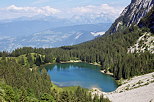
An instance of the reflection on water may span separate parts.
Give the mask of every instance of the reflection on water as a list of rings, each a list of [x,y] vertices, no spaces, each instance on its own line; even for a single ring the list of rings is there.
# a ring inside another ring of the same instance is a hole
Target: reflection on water
[[[100,67],[93,65],[85,63],[64,63],[66,64],[61,64],[47,65],[46,68],[54,84],[64,87],[65,86],[80,86],[85,88],[89,88],[89,89],[94,87],[98,88],[103,91],[107,92],[114,91],[117,87],[117,85],[115,81],[111,76],[104,74],[100,72]]]

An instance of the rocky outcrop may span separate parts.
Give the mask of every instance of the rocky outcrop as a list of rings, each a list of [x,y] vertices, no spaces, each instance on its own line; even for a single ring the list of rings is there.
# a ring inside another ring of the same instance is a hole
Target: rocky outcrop
[[[132,47],[131,45],[129,49],[128,47],[128,53],[143,53],[147,51],[149,51],[149,52],[154,54],[154,35],[153,37],[151,33],[144,33],[136,42]]]
[[[141,18],[145,17],[145,16],[152,8],[154,4],[154,0],[132,0],[130,5],[127,6],[123,11],[118,19],[116,19],[116,20],[112,25],[108,31],[107,30],[106,34],[112,34],[120,30],[130,26],[133,24],[138,24],[140,22]]]
[[[149,13],[143,18],[141,20],[139,24],[137,25],[141,28],[144,27],[149,28],[152,33],[154,33],[154,5],[153,7]]]

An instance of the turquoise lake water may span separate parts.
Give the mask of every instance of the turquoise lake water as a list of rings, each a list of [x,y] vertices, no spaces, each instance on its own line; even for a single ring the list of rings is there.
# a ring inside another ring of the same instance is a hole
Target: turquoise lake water
[[[90,89],[96,87],[94,88],[98,88],[102,91],[106,92],[110,92],[116,90],[117,86],[116,81],[111,76],[104,74],[100,72],[100,67],[98,66],[93,65],[86,63],[63,63],[65,64],[61,64],[47,65],[46,68],[50,76],[53,83],[61,87],[72,86],[81,86],[81,87]]]

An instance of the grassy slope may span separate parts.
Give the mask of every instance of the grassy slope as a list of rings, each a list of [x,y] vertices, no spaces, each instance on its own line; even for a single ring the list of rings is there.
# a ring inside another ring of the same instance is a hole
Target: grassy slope
[[[76,89],[77,91],[78,86],[74,86],[66,87],[60,87],[54,84],[52,84],[53,86],[52,85],[51,90],[55,90],[54,89],[58,91],[58,92],[67,91],[73,91],[73,93]],[[87,91],[88,91],[88,89],[84,89]]]

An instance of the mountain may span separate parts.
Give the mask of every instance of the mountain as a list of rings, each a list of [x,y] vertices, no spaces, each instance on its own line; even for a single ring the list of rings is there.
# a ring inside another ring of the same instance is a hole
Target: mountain
[[[0,35],[3,36],[17,36],[30,35],[34,33],[43,31],[47,29],[52,29],[61,27],[77,25],[94,24],[102,23],[103,22],[111,23],[114,21],[106,18],[108,17],[93,18],[93,19],[89,17],[90,18],[84,17],[73,17],[69,19],[67,18],[61,18],[50,16],[35,16],[33,17],[23,17],[12,19],[1,20],[0,23]],[[79,19],[76,19],[77,18]]]
[[[153,7],[149,13],[148,13],[146,17],[142,18],[138,25],[140,26],[138,27],[142,27],[140,28],[145,27],[146,27],[150,29],[150,31],[154,33],[154,5]]]
[[[119,80],[122,79],[127,79],[140,75],[152,72],[154,72],[153,65],[154,67],[154,51],[153,53],[154,43],[153,45],[154,39],[153,34],[149,29],[149,27],[153,27],[153,22],[149,22],[149,24],[145,25],[145,28],[143,25],[143,28],[137,25],[131,25],[131,26],[126,28],[126,29],[111,35],[105,35],[97,38],[93,40],[76,45],[70,46],[63,46],[59,48],[50,48],[44,49],[40,48],[36,49],[24,47],[25,48],[16,49],[16,50],[12,52],[10,56],[18,56],[29,53],[36,53],[44,55],[50,59],[51,59],[55,58],[57,62],[74,60],[78,59],[84,62],[98,64],[100,64],[105,72],[108,72],[113,73],[113,77],[114,77]],[[153,10],[152,8],[144,18],[140,18],[144,20],[140,20],[139,25],[142,21],[142,25],[147,23],[143,22],[146,21],[150,19],[153,19]],[[79,33],[77,36],[73,37],[66,41],[71,41],[71,39],[75,38],[79,38],[82,34]],[[48,56],[51,55],[53,56]]]
[[[90,15],[86,14],[88,15],[74,15],[70,20],[70,21],[75,23],[78,24],[90,24],[105,23],[112,23],[115,19],[115,17],[110,16],[112,15],[102,14],[97,14],[97,17],[95,13],[95,15],[93,14],[94,15],[88,14]]]
[[[117,31],[123,29],[127,27],[129,27],[133,24],[138,24],[141,19],[142,18],[150,11],[154,4],[154,0],[132,0],[130,5],[129,5],[124,9],[119,18],[117,18],[110,28],[106,33],[109,34],[115,33]]]
[[[153,37],[154,33],[154,5],[153,7],[144,18],[141,19],[138,25],[140,28],[145,30],[146,32],[141,35],[140,37],[132,47],[131,45],[128,49],[128,53],[139,53],[149,51],[149,52],[154,54],[154,35]]]
[[[64,46],[72,45],[77,44],[94,39],[95,38],[98,36],[103,35],[105,31],[109,28],[111,24],[109,23],[103,23],[99,24],[90,24],[78,25],[70,26],[55,28],[48,29],[43,31],[39,32],[29,35],[21,36],[17,37],[7,36],[1,36],[0,43],[0,48],[1,52],[3,50],[11,51],[17,48],[23,47],[25,46],[29,47],[33,47],[40,48],[40,47],[45,48],[50,48]]]
[[[129,19],[133,21],[131,22],[136,22],[136,26],[128,22],[122,24],[130,24],[125,27],[121,28],[122,30],[114,34],[106,35],[99,37],[91,41],[85,42],[77,45],[69,46],[63,46],[59,48],[46,48],[48,49],[26,47],[17,49],[10,53],[6,52],[0,52],[0,57],[2,57],[0,60],[0,76],[4,80],[0,81],[0,89],[1,95],[0,99],[3,101],[8,101],[10,102],[26,100],[27,102],[34,101],[52,101],[59,100],[63,102],[70,100],[77,102],[76,101],[80,100],[81,102],[87,100],[87,102],[93,101],[100,101],[107,102],[109,100],[97,99],[98,96],[94,96],[94,98],[89,97],[87,93],[82,90],[84,89],[79,89],[70,93],[65,90],[65,92],[57,91],[55,89],[51,91],[53,84],[50,84],[50,81],[45,69],[42,68],[41,74],[37,73],[41,71],[35,67],[47,63],[63,62],[73,60],[80,60],[88,63],[101,65],[102,70],[106,73],[113,73],[113,77],[117,79],[117,83],[123,87],[121,91],[116,90],[113,94],[117,93],[120,97],[124,98],[121,100],[126,100],[127,95],[126,94],[134,91],[134,93],[130,97],[134,100],[144,101],[145,99],[149,102],[153,101],[153,97],[151,97],[154,92],[151,87],[154,81],[152,77],[154,77],[151,72],[154,72],[154,36],[153,30],[154,26],[154,7],[147,12],[146,11],[148,9],[143,9],[143,11],[136,14],[130,14],[130,17],[133,16],[138,15],[143,12],[147,14],[141,17],[137,16],[137,19]],[[74,26],[64,27],[53,29],[49,29],[32,35],[27,37],[27,39],[18,38],[16,41],[20,44],[24,43],[33,42],[34,45],[38,44],[39,45],[46,41],[51,40],[56,44],[56,41],[70,41],[70,43],[72,39],[81,39],[90,37],[85,34],[97,35],[105,33],[100,33],[100,30],[92,29],[95,27],[84,27],[89,29],[84,30],[83,27],[78,25],[79,26]],[[140,76],[140,79],[146,80],[146,82],[142,82],[142,80],[134,80],[125,84],[124,79],[128,80],[132,80],[133,76]],[[10,39],[9,41],[15,40],[10,38],[5,37],[1,39],[5,45],[6,40]],[[147,87],[150,92],[150,98],[149,96],[149,92],[147,93],[143,88]],[[144,0],[142,0],[138,6],[145,4]],[[145,77],[139,75],[151,73]],[[139,92],[138,97],[134,97],[134,94]],[[123,102],[118,99],[116,94],[117,102]],[[134,3],[138,3],[137,0],[131,2]],[[146,77],[150,76],[150,80]],[[32,68],[28,69],[30,65]],[[65,38],[65,40],[59,40]],[[130,8],[134,6],[133,4]],[[123,97],[124,94],[126,97]],[[122,18],[124,19],[128,17]],[[4,82],[6,82],[7,86]],[[105,96],[101,96],[102,98]],[[148,4],[151,5],[151,3]]]
[[[45,29],[54,28],[65,26],[75,25],[73,24],[75,23],[71,23],[69,20],[64,19],[60,19],[53,17],[41,17],[35,18],[37,17],[32,18],[24,17],[20,17],[22,18],[11,19],[13,20],[8,20],[0,21],[0,35],[3,36],[21,36],[30,35],[37,32],[45,30]]]

